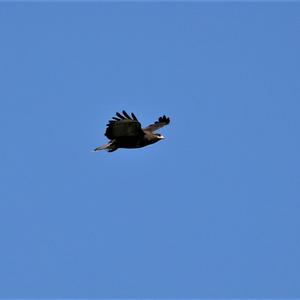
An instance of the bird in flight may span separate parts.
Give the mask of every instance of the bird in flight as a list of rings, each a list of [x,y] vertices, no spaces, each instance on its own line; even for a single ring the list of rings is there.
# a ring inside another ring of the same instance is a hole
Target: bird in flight
[[[115,116],[108,122],[106,130],[105,135],[110,141],[106,144],[98,147],[93,150],[95,151],[106,150],[111,153],[119,148],[139,148],[144,147],[157,142],[165,138],[159,133],[153,133],[156,131],[166,125],[170,124],[170,119],[164,115],[155,122],[144,128],[141,127],[141,124],[132,112],[130,117],[123,109],[122,114],[117,112]]]

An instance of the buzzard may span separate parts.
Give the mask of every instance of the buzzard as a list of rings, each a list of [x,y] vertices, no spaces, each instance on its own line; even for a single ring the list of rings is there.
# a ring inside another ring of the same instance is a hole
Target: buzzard
[[[170,123],[170,119],[164,115],[155,122],[144,128],[142,128],[140,123],[134,114],[135,113],[131,113],[131,117],[127,112],[123,110],[122,113],[117,112],[115,117],[112,118],[107,125],[105,135],[110,141],[105,145],[95,148],[94,151],[106,150],[111,153],[119,148],[140,148],[157,142],[165,138],[159,133],[153,133],[157,130]]]

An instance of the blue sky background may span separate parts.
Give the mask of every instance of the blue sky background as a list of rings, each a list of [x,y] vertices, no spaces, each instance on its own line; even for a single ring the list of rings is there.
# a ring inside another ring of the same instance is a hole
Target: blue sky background
[[[300,297],[300,160],[299,156],[300,102],[300,3],[177,2],[111,3],[97,2],[16,3],[1,2],[0,7],[0,83],[1,181],[0,200],[0,297],[283,297]],[[103,134],[107,120],[122,109],[135,112],[142,124],[147,125],[163,114],[170,116],[171,125],[159,131],[167,137],[164,141],[143,149],[93,153],[92,149],[106,142]]]

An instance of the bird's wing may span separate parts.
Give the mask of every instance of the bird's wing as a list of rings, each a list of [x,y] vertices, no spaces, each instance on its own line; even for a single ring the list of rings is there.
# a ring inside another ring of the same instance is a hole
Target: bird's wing
[[[143,128],[143,130],[153,132],[161,128],[170,123],[170,118],[169,118],[164,115],[165,116],[159,117],[158,121],[155,121],[155,123],[151,124],[145,128]]]
[[[122,111],[123,115],[121,113],[117,112],[115,117],[112,118],[107,125],[105,136],[110,139],[114,139],[124,137],[136,137],[143,136],[144,134],[143,130],[142,130],[140,122],[139,122],[136,117],[132,112],[130,117],[124,110]]]

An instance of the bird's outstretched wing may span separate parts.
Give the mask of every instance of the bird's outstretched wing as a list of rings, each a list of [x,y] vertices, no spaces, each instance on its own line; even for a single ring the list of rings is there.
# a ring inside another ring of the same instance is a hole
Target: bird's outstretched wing
[[[151,124],[145,128],[143,128],[143,130],[153,132],[161,128],[170,123],[170,118],[169,118],[164,115],[165,116],[159,117],[158,121],[157,121],[153,124]]]
[[[121,113],[117,112],[115,117],[111,118],[113,119],[108,122],[105,134],[106,137],[112,140],[113,139],[125,137],[136,137],[143,136],[144,134],[143,130],[142,130],[140,122],[139,122],[136,117],[132,112],[130,117],[124,110],[122,111],[123,115]]]

